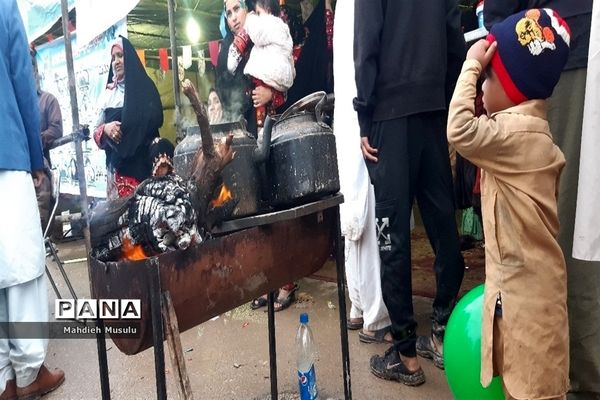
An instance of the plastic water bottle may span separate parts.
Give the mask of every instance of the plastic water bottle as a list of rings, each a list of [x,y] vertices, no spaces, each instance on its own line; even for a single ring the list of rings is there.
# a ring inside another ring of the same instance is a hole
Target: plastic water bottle
[[[308,314],[302,313],[300,316],[300,325],[297,332],[296,339],[298,380],[299,384],[300,400],[318,400],[318,394],[316,380],[314,361],[315,361],[316,349],[311,329],[308,324],[309,321]]]

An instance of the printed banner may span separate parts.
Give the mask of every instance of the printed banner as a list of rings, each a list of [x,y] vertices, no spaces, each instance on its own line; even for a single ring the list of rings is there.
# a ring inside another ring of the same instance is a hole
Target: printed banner
[[[73,57],[80,125],[87,124],[92,132],[98,118],[98,101],[107,84],[108,74],[110,66],[110,47],[118,35],[126,36],[126,23],[123,19],[87,45],[78,48],[76,35],[72,35]],[[72,122],[70,96],[69,92],[64,42],[64,37],[37,48],[38,54],[38,67],[42,89],[56,96],[60,105],[63,119],[63,129],[64,135],[70,134],[72,130]],[[88,196],[97,197],[106,197],[106,171],[104,151],[97,147],[94,141],[91,139],[83,144],[84,162]],[[60,175],[61,185],[61,192],[78,195],[79,189],[76,172],[75,151],[73,144],[68,144],[50,151],[53,166]]]
[[[45,34],[62,16],[61,5],[61,1],[51,0],[17,0],[18,5],[24,24],[28,40],[30,42]],[[71,10],[75,5],[75,0],[68,0],[68,9]]]

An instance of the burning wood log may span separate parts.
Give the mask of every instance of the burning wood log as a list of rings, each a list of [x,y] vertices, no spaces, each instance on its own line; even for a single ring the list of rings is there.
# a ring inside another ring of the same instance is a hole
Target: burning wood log
[[[203,241],[196,227],[197,218],[190,199],[190,195],[183,180],[174,174],[161,177],[153,177],[142,182],[131,197],[101,203],[93,212],[91,220],[92,257],[107,261],[123,258],[136,260],[168,251],[187,248],[191,244]]]
[[[192,164],[192,172],[189,183],[193,183],[188,186],[192,197],[192,202],[199,216],[207,216],[210,210],[210,201],[219,194],[214,191],[222,184],[221,173],[224,167],[233,160],[234,154],[232,147],[233,135],[231,134],[226,137],[224,141],[220,142],[215,145],[209,129],[209,123],[206,111],[203,105],[199,100],[196,90],[191,82],[186,79],[182,84],[184,94],[190,101],[193,109],[196,115],[199,126],[202,143],[201,151],[197,153]],[[206,224],[207,220],[203,218],[203,221],[199,221],[199,225],[207,229],[212,228]]]
[[[191,177],[185,182],[176,175],[149,178],[141,183],[131,197],[107,201],[99,205],[93,210],[90,222],[92,256],[102,261],[114,261],[125,258],[138,259],[172,250],[187,248],[190,244],[201,242],[203,233],[209,233],[214,223],[233,211],[236,202],[223,184],[221,175],[223,168],[235,157],[232,149],[233,135],[229,135],[222,141],[215,144],[212,137],[205,108],[199,100],[196,90],[190,80],[185,80],[182,85],[184,93],[189,99],[196,114],[203,145],[194,158]]]

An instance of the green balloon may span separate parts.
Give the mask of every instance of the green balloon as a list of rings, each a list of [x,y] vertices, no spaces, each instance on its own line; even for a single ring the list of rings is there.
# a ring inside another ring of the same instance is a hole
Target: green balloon
[[[446,377],[451,390],[456,400],[505,400],[500,377],[494,377],[489,387],[483,388],[480,382],[481,360],[481,340],[482,318],[484,285],[479,285],[467,293],[456,305],[448,322],[444,339],[444,361]]]

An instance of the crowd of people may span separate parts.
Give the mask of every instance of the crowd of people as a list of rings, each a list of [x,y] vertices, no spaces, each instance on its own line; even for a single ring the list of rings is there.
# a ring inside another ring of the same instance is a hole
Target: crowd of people
[[[340,208],[341,229],[345,242],[347,280],[351,305],[347,323],[363,343],[389,343],[384,355],[373,355],[368,364],[374,376],[416,387],[427,381],[418,355],[444,370],[444,337],[448,321],[458,297],[465,269],[455,211],[464,204],[475,205],[485,233],[486,272],[482,332],[481,385],[488,386],[494,375],[502,375],[505,398],[564,399],[569,389],[576,396],[600,395],[600,351],[589,351],[580,340],[586,333],[585,316],[600,309],[574,286],[600,273],[571,257],[572,251],[587,62],[592,10],[592,0],[485,0],[484,20],[490,35],[467,48],[457,0],[408,2],[379,0],[321,0],[304,22],[280,0],[223,0],[224,34],[215,71],[215,86],[208,91],[207,111],[210,125],[243,120],[250,136],[259,137],[267,115],[280,114],[294,101],[317,90],[336,93],[334,120],[341,191],[346,201]],[[62,119],[57,98],[39,88],[35,52],[30,52],[15,0],[0,0],[0,50],[3,56],[0,65],[2,140],[0,151],[0,188],[13,192],[13,196],[0,196],[0,209],[12,210],[0,231],[0,321],[48,321],[42,228],[47,225],[52,192],[49,148],[62,134]],[[144,179],[173,175],[173,144],[158,135],[164,119],[161,97],[130,41],[120,36],[110,48],[110,70],[93,133],[95,144],[106,153],[108,199],[131,196]],[[56,389],[64,380],[64,372],[45,367],[47,339],[0,338],[0,400],[34,397]],[[418,337],[412,297],[411,228],[415,200],[433,251],[436,291],[431,314],[431,332]],[[275,312],[292,305],[298,285],[292,281],[276,290]],[[461,162],[473,166],[469,183],[453,177],[448,144]],[[254,299],[249,307],[256,310],[268,304],[267,294]],[[456,197],[459,192],[469,196],[477,185],[477,204]],[[14,235],[8,227],[20,225],[21,235]]]

